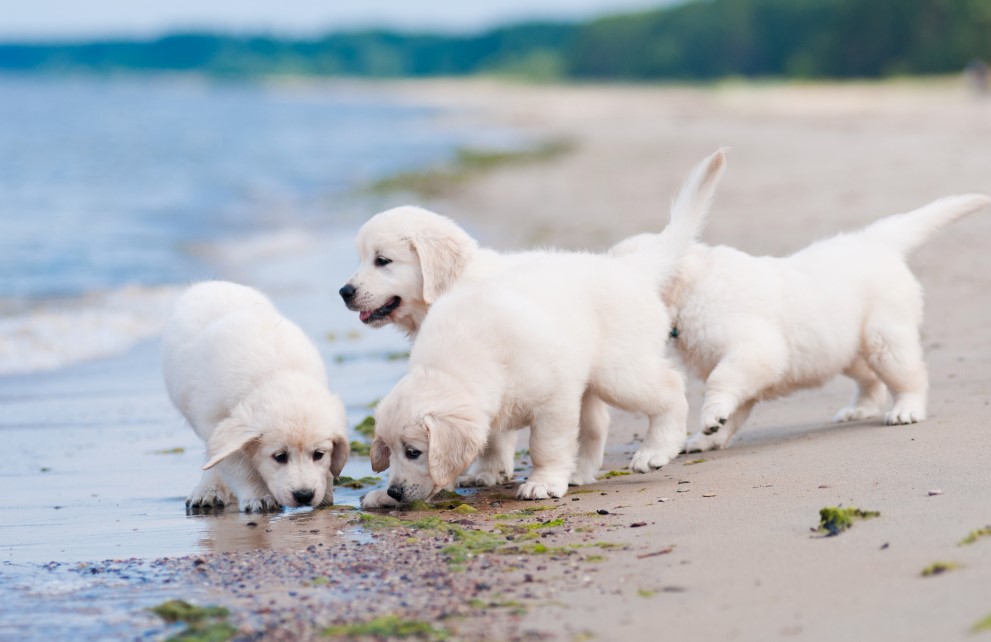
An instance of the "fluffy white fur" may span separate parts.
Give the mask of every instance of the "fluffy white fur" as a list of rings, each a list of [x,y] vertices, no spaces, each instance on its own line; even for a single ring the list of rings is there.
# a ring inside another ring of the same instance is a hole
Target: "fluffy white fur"
[[[657,294],[702,224],[710,195],[724,164],[721,151],[699,165],[674,204],[669,227],[624,257],[558,252],[533,253],[522,263],[504,268],[486,278],[460,283],[433,304],[420,329],[410,357],[410,371],[378,405],[371,459],[376,472],[391,466],[389,491],[372,491],[362,502],[368,508],[424,499],[452,483],[496,436],[529,424],[533,473],[517,492],[525,500],[563,496],[582,456],[601,458],[601,445],[595,453],[578,443],[604,444],[605,435],[587,435],[588,424],[578,420],[591,398],[646,415],[649,423],[644,443],[630,462],[634,470],[645,471],[666,465],[684,446],[687,406],[682,375],[664,358],[667,335],[656,331],[671,321]]]
[[[350,310],[358,311],[362,322],[375,328],[394,323],[414,341],[431,305],[443,294],[457,284],[475,282],[509,267],[524,263],[536,253],[502,253],[479,247],[478,243],[451,219],[419,207],[403,206],[382,212],[369,219],[358,232],[356,244],[360,266],[340,292]],[[462,477],[462,485],[492,486],[513,479],[515,432],[500,432],[493,434],[472,472]],[[589,398],[582,420],[589,435],[605,435],[609,425],[608,411],[604,403],[595,398]],[[576,484],[591,483],[599,470],[604,443],[597,445],[589,441],[590,452],[601,453],[597,459],[591,454],[583,459],[583,466],[576,470],[572,482]]]
[[[280,315],[265,295],[249,287],[218,281],[195,284],[180,297],[163,336],[163,375],[171,399],[209,449],[201,481],[186,500],[190,508],[221,506],[236,500],[243,511],[261,511],[303,505],[324,505],[333,503],[333,480],[342,470],[349,454],[344,407],[328,390],[324,365],[316,348],[298,327]]]
[[[885,416],[886,424],[908,424],[926,419],[928,379],[918,332],[923,314],[923,290],[906,265],[906,255],[940,228],[991,203],[985,195],[964,195],[941,199],[917,210],[884,218],[859,231],[819,241],[786,258],[753,257],[730,247],[694,244],[662,294],[676,329],[675,346],[686,365],[706,382],[700,429],[686,445],[691,452],[725,448],[758,401],[782,396],[802,388],[818,387],[840,373],[852,378],[858,386],[852,402],[833,417],[838,422],[877,417],[885,406],[889,389],[895,401]],[[652,235],[642,235],[620,243],[611,252],[618,256],[637,251]]]

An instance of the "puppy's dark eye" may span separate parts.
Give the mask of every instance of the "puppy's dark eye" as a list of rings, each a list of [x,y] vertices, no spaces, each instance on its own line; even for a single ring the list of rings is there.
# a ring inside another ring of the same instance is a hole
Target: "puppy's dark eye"
[[[322,459],[324,455],[324,451],[316,450],[318,451],[314,451],[313,455],[313,459],[314,461],[318,461]]]
[[[273,459],[280,464],[287,464],[289,457],[287,452],[280,452],[272,455]]]
[[[377,256],[374,261],[375,266],[379,267],[383,267],[391,263],[392,260],[381,256]]]
[[[405,455],[408,459],[415,460],[421,455],[421,451],[411,447],[407,447],[405,450]]]

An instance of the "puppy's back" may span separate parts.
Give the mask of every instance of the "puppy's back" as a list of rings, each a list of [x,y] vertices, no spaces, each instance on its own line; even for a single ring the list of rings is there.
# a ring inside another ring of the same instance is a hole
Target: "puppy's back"
[[[249,287],[226,282],[210,281],[194,285],[178,299],[163,337],[163,376],[171,399],[197,432],[205,438],[213,428],[212,424],[220,419],[260,382],[279,372],[292,372],[304,375],[326,387],[326,374],[318,350],[298,327],[283,317],[263,294]]]

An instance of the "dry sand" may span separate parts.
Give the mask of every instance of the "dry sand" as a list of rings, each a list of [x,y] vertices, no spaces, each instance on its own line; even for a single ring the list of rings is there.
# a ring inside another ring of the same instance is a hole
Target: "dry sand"
[[[521,627],[579,640],[586,632],[601,640],[691,639],[696,640],[947,640],[967,637],[973,624],[991,613],[991,538],[966,547],[956,545],[972,530],[991,523],[991,211],[985,210],[940,233],[910,259],[928,295],[924,340],[931,381],[929,421],[908,427],[885,427],[875,420],[842,425],[827,422],[853,391],[848,380],[760,405],[729,450],[704,454],[705,462],[689,466],[684,456],[655,474],[616,478],[601,485],[608,498],[595,497],[613,513],[602,521],[623,526],[646,520],[646,527],[612,530],[608,540],[629,544],[631,550],[611,552],[589,577],[540,574],[536,580],[552,586],[557,606],[534,606]],[[767,87],[729,86],[714,89],[626,87],[531,88],[479,83],[437,83],[410,88],[416,98],[463,106],[541,135],[575,140],[578,151],[557,162],[509,169],[481,179],[436,207],[470,225],[484,242],[507,249],[539,243],[601,249],[630,234],[659,229],[678,183],[693,164],[719,146],[730,146],[729,165],[703,240],[728,244],[755,254],[786,254],[816,239],[955,193],[991,190],[991,102],[968,95],[959,82],[925,84]],[[856,506],[882,513],[837,537],[818,539],[810,534],[822,506]],[[606,467],[623,468],[644,421],[615,413]],[[935,577],[919,577],[924,566],[943,560],[957,562],[961,569]],[[690,400],[697,413],[702,386],[694,381]],[[673,545],[673,553],[640,559],[642,554]]]

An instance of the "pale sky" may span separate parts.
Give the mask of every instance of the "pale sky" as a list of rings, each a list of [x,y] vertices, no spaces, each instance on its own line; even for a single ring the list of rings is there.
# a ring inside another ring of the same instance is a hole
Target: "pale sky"
[[[14,0],[5,4],[0,22],[0,40],[77,39],[112,36],[150,36],[176,30],[196,29],[229,32],[265,32],[290,35],[304,35],[369,26],[414,30],[469,32],[496,25],[531,19],[571,20],[673,4],[674,0],[281,0],[75,0]]]

